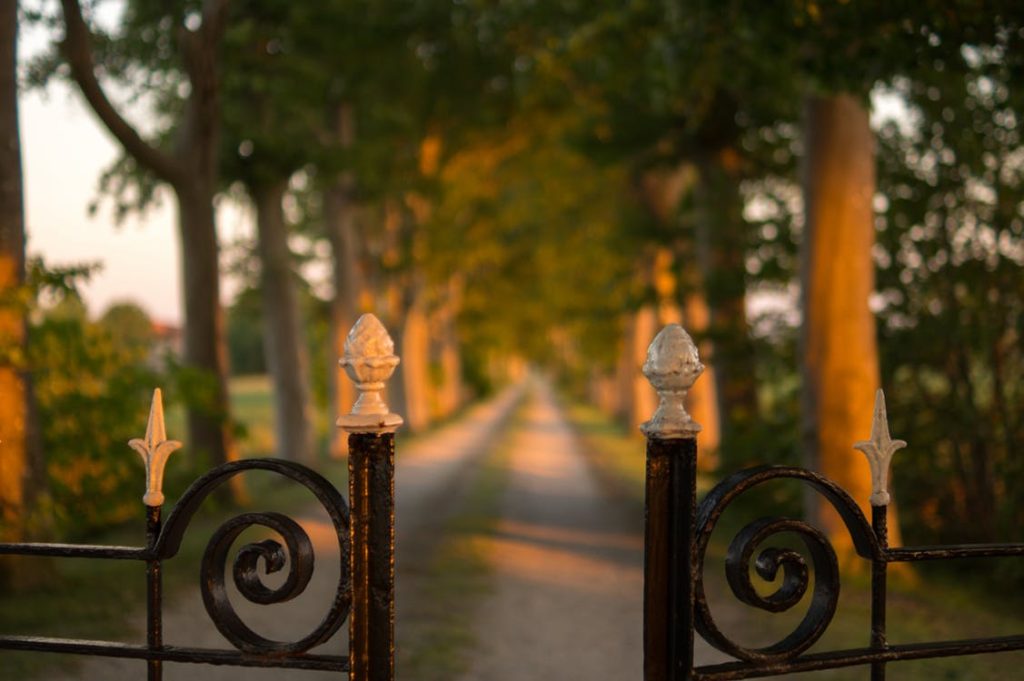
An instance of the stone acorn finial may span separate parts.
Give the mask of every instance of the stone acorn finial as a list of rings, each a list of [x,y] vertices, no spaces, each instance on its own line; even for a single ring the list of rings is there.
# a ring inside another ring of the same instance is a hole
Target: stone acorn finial
[[[130,440],[128,444],[139,453],[145,463],[147,485],[143,501],[148,507],[157,507],[162,505],[165,499],[162,489],[165,466],[170,455],[182,446],[181,442],[166,439],[166,434],[161,389],[155,388],[153,395],[145,437]]]
[[[880,388],[876,393],[873,419],[870,440],[857,442],[852,446],[864,453],[868,460],[871,471],[872,481],[872,492],[869,503],[873,506],[887,506],[891,500],[888,490],[888,477],[892,456],[898,450],[907,446],[907,441],[891,439],[888,422],[884,393]]]
[[[350,433],[393,433],[404,421],[399,414],[390,413],[381,393],[400,361],[399,357],[394,354],[394,343],[384,326],[375,315],[367,313],[358,319],[347,336],[343,357],[339,362],[360,393],[350,413],[339,417],[336,425]]]
[[[705,368],[699,359],[696,346],[687,332],[679,324],[670,324],[660,331],[650,345],[642,371],[659,395],[660,402],[651,419],[640,426],[642,432],[649,438],[670,439],[694,438],[701,428],[685,410],[684,403],[687,392]]]

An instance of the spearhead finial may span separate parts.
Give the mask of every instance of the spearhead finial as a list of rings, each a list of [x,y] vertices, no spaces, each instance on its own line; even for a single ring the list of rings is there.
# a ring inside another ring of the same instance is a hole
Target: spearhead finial
[[[857,442],[852,446],[865,454],[868,459],[871,470],[872,480],[872,493],[869,502],[874,506],[887,506],[891,500],[888,490],[888,477],[891,459],[896,451],[907,446],[905,441],[891,439],[886,410],[884,393],[880,388],[876,393],[873,419],[870,440]]]
[[[660,331],[650,345],[642,370],[660,397],[659,405],[650,420],[641,425],[642,432],[648,437],[667,439],[694,438],[701,428],[684,409],[685,395],[705,368],[699,359],[696,346],[687,332],[679,324],[670,324]]]
[[[390,412],[381,394],[401,359],[394,354],[394,343],[386,329],[376,316],[368,313],[359,318],[347,336],[343,357],[339,362],[355,385],[360,394],[349,414],[343,415],[337,421],[338,426],[351,433],[383,433],[394,432],[403,422],[402,417]]]
[[[165,466],[171,453],[183,446],[181,442],[166,439],[166,433],[161,390],[156,388],[153,395],[145,439],[131,439],[128,444],[139,453],[145,463],[147,484],[143,500],[146,505],[152,507],[162,506],[165,498],[162,489]]]

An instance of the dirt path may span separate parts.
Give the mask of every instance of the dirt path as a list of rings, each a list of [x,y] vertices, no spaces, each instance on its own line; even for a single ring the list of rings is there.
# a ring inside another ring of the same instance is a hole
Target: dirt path
[[[400,604],[403,565],[415,570],[418,552],[428,552],[436,538],[432,526],[443,521],[446,505],[453,503],[461,480],[470,473],[519,399],[522,388],[509,389],[494,399],[476,407],[456,421],[401,448],[401,439],[396,472],[396,532],[399,597]],[[267,607],[252,605],[237,597],[233,600],[243,621],[264,636],[281,640],[296,640],[314,629],[326,611],[324,605],[332,598],[338,575],[336,538],[324,512],[313,511],[298,518],[312,539],[317,553],[317,570],[310,585],[300,597],[290,603]],[[231,645],[213,628],[197,590],[174,595],[164,613],[164,639],[167,644],[231,649]],[[339,674],[300,671],[223,668],[200,665],[165,664],[164,681],[233,681],[242,677],[248,681],[337,681]],[[145,679],[145,662],[83,657],[83,662],[72,674],[48,676],[53,681],[105,681]],[[317,652],[346,654],[347,634],[344,629]],[[141,613],[136,618],[136,635],[131,642],[144,642],[144,626]],[[165,571],[182,567],[167,561]],[[199,566],[186,566],[188,571],[197,572]],[[269,587],[277,583],[271,579],[265,580]]]
[[[494,593],[480,606],[476,631],[479,648],[463,681],[614,679],[640,678],[642,666],[642,518],[629,517],[621,505],[608,499],[577,447],[576,439],[562,417],[546,384],[537,383],[522,423],[513,438],[501,518],[490,546],[496,583]]]
[[[479,607],[475,631],[478,644],[469,670],[460,681],[640,679],[642,675],[643,518],[638,516],[634,506],[609,496],[579,450],[579,444],[545,383],[536,382],[521,426],[513,436],[501,519],[489,544],[496,588]],[[699,664],[722,659],[700,640],[696,650]],[[636,456],[644,456],[641,444]]]

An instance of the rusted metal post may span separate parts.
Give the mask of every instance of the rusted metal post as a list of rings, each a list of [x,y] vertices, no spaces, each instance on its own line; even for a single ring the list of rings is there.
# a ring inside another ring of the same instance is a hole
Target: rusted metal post
[[[373,314],[366,314],[355,323],[346,340],[344,357],[339,361],[361,392],[351,412],[338,418],[338,426],[349,432],[349,501],[351,513],[350,535],[352,554],[353,605],[350,618],[350,680],[355,681],[394,681],[394,473],[395,431],[402,422],[400,415],[390,413],[381,396],[386,382],[399,362],[392,340],[383,326]]]
[[[151,649],[159,649],[163,646],[162,629],[162,562],[158,559],[150,559],[146,561],[147,585],[147,646]],[[161,528],[161,506],[146,506],[147,516],[146,545],[148,550],[154,550]],[[162,681],[162,660],[148,660],[147,665],[147,681]]]
[[[696,502],[696,436],[701,427],[685,412],[684,401],[686,393],[703,370],[693,341],[681,326],[673,324],[664,328],[650,345],[643,372],[659,394],[660,402],[652,418],[640,427],[647,439],[645,519],[644,606],[644,681],[680,681],[691,678],[693,672],[695,563],[693,555]]]

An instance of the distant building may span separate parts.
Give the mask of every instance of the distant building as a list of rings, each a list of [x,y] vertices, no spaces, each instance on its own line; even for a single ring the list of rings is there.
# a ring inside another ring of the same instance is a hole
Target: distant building
[[[183,331],[180,327],[165,323],[152,321],[152,343],[148,363],[154,370],[161,371],[167,368],[168,357],[177,359],[182,357],[184,349]]]

